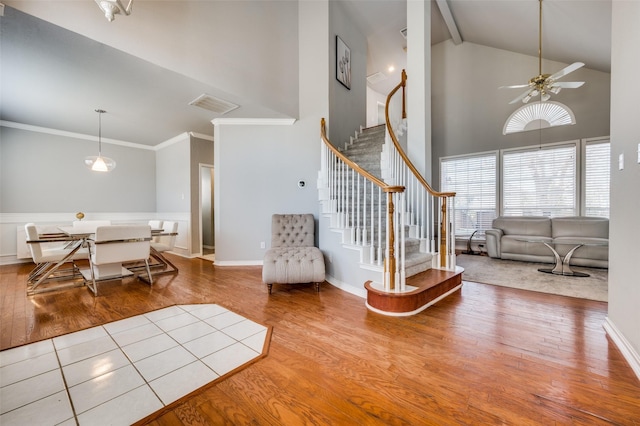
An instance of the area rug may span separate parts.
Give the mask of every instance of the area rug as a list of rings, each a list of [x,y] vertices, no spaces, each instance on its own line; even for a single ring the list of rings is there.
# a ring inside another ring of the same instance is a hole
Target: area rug
[[[464,268],[462,279],[468,281],[560,295],[599,301],[608,301],[608,269],[590,268],[576,266],[571,268],[576,271],[588,273],[589,277],[562,276],[539,272],[537,268],[553,266],[548,264],[496,259],[485,256],[457,255],[456,264]]]

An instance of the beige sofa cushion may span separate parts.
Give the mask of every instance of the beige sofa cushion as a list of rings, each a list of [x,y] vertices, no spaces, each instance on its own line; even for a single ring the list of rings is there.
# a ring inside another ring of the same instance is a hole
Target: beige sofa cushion
[[[520,217],[501,217],[494,219],[492,228],[501,229],[505,235],[531,236],[540,237],[546,237],[551,238],[551,219],[546,217],[532,216],[524,216]]]
[[[607,218],[589,217],[562,217],[560,218],[552,218],[552,236],[554,239],[568,237],[578,237],[582,241],[592,238],[597,239],[603,239],[608,240],[609,234],[609,221]]]

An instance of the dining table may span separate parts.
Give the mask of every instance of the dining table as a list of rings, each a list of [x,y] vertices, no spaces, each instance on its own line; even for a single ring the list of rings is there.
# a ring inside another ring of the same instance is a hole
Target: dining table
[[[57,286],[49,286],[45,289],[39,289],[39,286],[49,279],[63,265],[72,261],[77,252],[83,248],[85,248],[89,251],[88,255],[91,255],[90,241],[92,240],[95,234],[97,226],[88,224],[76,224],[75,226],[69,225],[58,226],[57,229],[61,232],[55,233],[50,232],[48,233],[39,234],[37,240],[27,241],[27,243],[43,243],[66,242],[64,249],[69,251],[60,261],[45,266],[44,271],[35,282],[29,284],[26,294],[31,295],[46,291],[51,291],[65,288],[83,286],[84,282],[77,284],[62,283]],[[149,265],[153,270],[162,270],[158,273],[177,273],[177,268],[161,253],[156,250],[151,245],[150,250],[150,256],[157,261]],[[155,229],[151,228],[151,238],[163,236],[173,236],[178,233],[167,232],[162,229]],[[134,271],[142,267],[133,263],[122,270]],[[78,276],[74,273],[71,277],[72,281],[77,281],[80,276],[86,279],[82,274]]]

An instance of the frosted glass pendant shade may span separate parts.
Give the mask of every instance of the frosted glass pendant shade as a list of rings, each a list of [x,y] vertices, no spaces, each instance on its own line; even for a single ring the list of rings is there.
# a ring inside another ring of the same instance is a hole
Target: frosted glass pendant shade
[[[100,156],[90,156],[85,158],[84,162],[86,167],[87,167],[93,171],[104,172],[109,172],[116,168],[116,163],[113,159],[99,155]]]
[[[85,158],[84,163],[86,167],[93,171],[102,172],[109,172],[116,168],[116,163],[113,159],[101,156],[101,115],[107,111],[100,109],[94,110],[98,113],[99,117],[99,130],[98,139],[99,149],[98,156],[89,156]]]

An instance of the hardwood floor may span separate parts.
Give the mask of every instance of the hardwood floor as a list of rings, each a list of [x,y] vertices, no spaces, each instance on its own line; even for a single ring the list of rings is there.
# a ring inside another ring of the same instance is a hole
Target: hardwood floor
[[[26,297],[24,283],[32,265],[0,266],[1,350],[176,304],[191,303],[217,303],[252,320],[274,328],[268,356],[227,379],[197,394],[151,421],[151,425],[287,424],[375,425],[480,424],[539,425],[566,424],[593,425],[640,425],[640,382],[602,328],[608,304],[487,285],[465,282],[462,290],[413,317],[386,317],[367,311],[363,300],[325,283],[318,294],[312,285],[274,286],[272,296],[261,282],[261,267],[214,267],[211,262],[168,255],[180,270],[179,274],[159,277],[151,288],[133,279],[100,284],[101,295],[95,299],[85,287]]]

